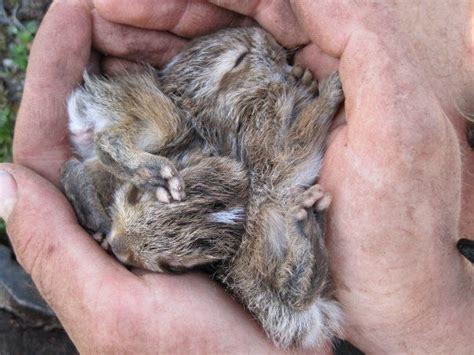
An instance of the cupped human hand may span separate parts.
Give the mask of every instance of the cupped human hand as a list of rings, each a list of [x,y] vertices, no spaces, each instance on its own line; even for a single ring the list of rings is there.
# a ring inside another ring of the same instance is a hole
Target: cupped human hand
[[[396,13],[391,6],[344,4],[333,2],[314,3],[293,1],[293,8],[312,41],[325,53],[339,59],[339,68],[346,97],[346,124],[338,127],[331,138],[321,181],[333,194],[328,243],[339,297],[348,316],[348,335],[355,344],[366,351],[395,353],[412,352],[468,352],[474,304],[469,290],[472,286],[472,272],[455,247],[459,234],[460,213],[462,204],[462,175],[461,152],[456,130],[446,114],[410,42],[398,28]]]
[[[81,353],[215,353],[242,352],[278,353],[252,318],[216,284],[206,276],[198,274],[176,275],[172,276],[127,269],[102,250],[97,244],[79,225],[72,209],[58,187],[61,166],[70,155],[67,128],[66,100],[73,88],[81,83],[83,70],[97,67],[97,54],[91,51],[92,42],[121,38],[125,35],[142,40],[159,40],[161,48],[170,47],[170,52],[158,55],[149,47],[141,52],[142,59],[161,61],[178,49],[184,40],[168,34],[99,24],[97,16],[89,1],[62,0],[53,3],[41,26],[32,49],[24,93],[15,131],[14,150],[14,164],[0,164],[0,216],[6,220],[8,233],[19,262],[32,277],[40,292],[56,313],[63,326]],[[131,65],[130,48],[102,62],[110,70],[117,70],[117,65]]]
[[[8,216],[9,233],[20,261],[32,275],[40,290],[55,310],[77,346],[83,352],[138,350],[144,352],[169,351],[177,349],[200,351],[273,351],[261,332],[248,316],[215,285],[199,275],[172,277],[142,273],[130,273],[101,251],[78,225],[69,206],[56,188],[60,167],[69,154],[66,130],[65,99],[74,86],[80,83],[82,71],[89,63],[91,42],[100,51],[110,56],[101,62],[105,71],[144,60],[160,66],[190,38],[222,27],[252,24],[253,19],[274,34],[280,42],[289,47],[305,44],[298,57],[320,77],[339,67],[346,96],[346,124],[339,126],[332,135],[321,180],[333,195],[328,245],[339,297],[347,314],[347,337],[365,351],[463,351],[468,339],[473,305],[468,293],[473,282],[466,265],[455,250],[461,201],[461,163],[457,137],[438,100],[424,80],[424,71],[410,54],[410,49],[387,9],[336,2],[284,1],[215,1],[221,8],[202,1],[137,0],[132,3],[120,0],[96,0],[90,19],[91,3],[70,0],[56,2],[42,25],[32,52],[25,91],[15,134],[15,162],[24,165],[36,173],[18,166],[1,166],[15,177],[16,183],[7,175],[2,176],[17,194],[7,200],[17,202],[0,211]]]
[[[419,58],[421,51],[412,49],[413,40],[407,34],[417,35],[412,28],[399,25],[410,14],[392,3],[321,1],[250,1],[214,0],[215,5],[252,18],[276,37],[286,47],[304,45],[296,58],[321,78],[335,69],[339,70],[346,96],[345,121],[336,127],[330,138],[321,179],[322,183],[333,195],[327,241],[338,297],[344,307],[347,318],[346,329],[349,340],[366,352],[449,352],[464,353],[468,351],[474,304],[470,293],[473,285],[472,271],[454,247],[473,209],[466,208],[469,192],[463,183],[468,165],[460,147],[466,146],[449,106],[452,97],[440,91],[447,80],[439,81],[430,73],[429,60]],[[133,7],[120,0],[96,0],[95,5],[99,14],[107,20],[125,25],[161,31],[166,29],[175,34],[191,37],[224,26],[230,15],[221,16],[202,1],[162,1],[142,0],[134,2]],[[457,49],[456,43],[449,42],[439,53]],[[430,4],[417,1],[417,11],[422,11]],[[438,30],[443,28],[438,18],[431,29]],[[424,45],[428,46],[433,38],[428,36]],[[447,66],[456,66],[460,63],[449,62]],[[444,31],[460,29],[454,26]]]

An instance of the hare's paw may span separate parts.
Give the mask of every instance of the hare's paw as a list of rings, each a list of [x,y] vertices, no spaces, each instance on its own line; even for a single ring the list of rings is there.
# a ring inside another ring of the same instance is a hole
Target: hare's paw
[[[318,95],[318,82],[314,77],[310,70],[306,68],[304,70],[301,66],[295,65],[292,69],[292,75],[293,75],[297,82],[299,82],[305,86],[308,90],[308,91],[314,95]]]
[[[174,165],[169,159],[163,157],[153,156],[153,158],[148,159],[140,164],[135,170],[132,179],[133,184],[140,188],[151,189],[156,189],[156,197],[161,201],[167,203],[172,200],[179,201],[185,197],[184,187],[185,187],[183,179],[179,174]]]
[[[331,201],[331,197],[329,193],[325,192],[319,184],[317,184],[310,187],[300,194],[295,196],[294,203],[293,207],[291,207],[290,212],[294,217],[297,221],[302,221],[306,219],[308,215],[308,209],[313,209],[317,211],[322,211],[326,210],[329,206]]]
[[[281,299],[288,305],[295,309],[302,309],[312,300],[318,284],[325,284],[327,276],[327,269],[326,254],[323,241],[324,231],[324,210],[329,207],[331,199],[328,193],[323,190],[320,185],[314,185],[305,190],[295,189],[289,203],[285,221],[287,242],[284,256],[279,262],[275,272],[275,285]]]
[[[331,197],[329,193],[325,192],[319,184],[316,184],[307,189],[303,194],[302,204],[306,208],[314,208],[318,211],[322,211],[326,210],[329,206],[331,201]]]
[[[110,245],[106,237],[106,234],[99,232],[92,234],[92,236],[96,242],[97,240],[98,244],[106,251],[110,253],[111,249]]]
[[[344,94],[342,88],[342,86],[338,72],[335,72],[330,75],[323,81],[319,84],[319,88],[320,98],[325,100],[333,107],[338,107],[343,102],[344,98]]]

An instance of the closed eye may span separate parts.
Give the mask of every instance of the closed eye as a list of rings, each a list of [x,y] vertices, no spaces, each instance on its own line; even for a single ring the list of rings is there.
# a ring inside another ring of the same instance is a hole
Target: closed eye
[[[249,52],[242,52],[244,53],[240,54],[235,63],[233,68],[235,68],[239,66],[242,62]]]

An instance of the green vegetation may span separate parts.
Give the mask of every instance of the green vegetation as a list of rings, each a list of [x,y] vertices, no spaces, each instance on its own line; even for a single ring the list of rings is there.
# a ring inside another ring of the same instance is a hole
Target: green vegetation
[[[0,65],[0,162],[7,162],[12,160],[12,146],[14,123],[20,99],[31,44],[38,27],[38,21],[29,21],[24,24],[19,23],[6,26],[0,27],[0,58],[2,58]],[[0,235],[3,235],[5,231],[4,223],[0,221]]]
[[[12,25],[8,26],[8,32],[13,36],[13,40],[8,49],[9,56],[15,65],[17,70],[25,71],[27,66],[30,45],[31,45],[34,35],[37,31],[38,25],[37,21],[30,21],[21,29]]]
[[[0,101],[0,161],[4,162],[11,160],[12,149],[11,149],[13,129],[14,123],[14,114],[9,104],[8,100],[6,100],[4,94],[3,96],[1,92]]]
[[[13,133],[14,121],[17,109],[17,102],[8,91],[5,86],[4,82],[7,83],[10,78],[17,77],[23,78],[27,66],[29,51],[34,35],[37,30],[39,24],[35,21],[29,21],[22,29],[13,25],[9,25],[6,32],[9,37],[3,40],[4,45],[3,52],[6,54],[3,60],[0,73],[0,78],[2,81],[0,88],[0,161],[11,161],[11,146]]]

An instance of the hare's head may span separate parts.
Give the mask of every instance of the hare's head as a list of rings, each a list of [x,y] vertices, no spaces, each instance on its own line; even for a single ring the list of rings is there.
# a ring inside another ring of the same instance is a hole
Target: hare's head
[[[116,192],[112,209],[112,227],[107,240],[114,254],[122,263],[156,272],[177,272],[226,260],[234,253],[238,246],[243,231],[244,215],[244,207],[239,207],[220,210],[213,205],[206,203],[199,204],[199,196],[187,195],[184,201],[165,203],[157,199],[153,192],[141,190],[130,184],[126,184]]]
[[[237,96],[242,100],[242,96],[257,99],[268,94],[268,88],[273,85],[287,84],[291,71],[291,67],[287,61],[287,51],[275,41],[271,35],[259,28],[236,28],[223,30],[213,34],[199,38],[193,41],[162,70],[162,78],[164,86],[170,95],[187,104],[187,100],[192,102],[188,105],[202,105],[215,107],[232,101]]]

